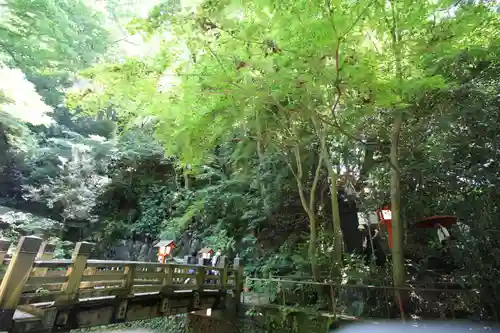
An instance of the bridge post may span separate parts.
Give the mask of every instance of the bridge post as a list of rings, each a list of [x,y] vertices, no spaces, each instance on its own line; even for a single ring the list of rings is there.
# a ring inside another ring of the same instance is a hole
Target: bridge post
[[[7,240],[0,240],[0,265],[2,264],[9,249],[11,244],[11,242]]]
[[[125,267],[124,271],[125,279],[122,285],[124,289],[124,296],[128,296],[133,294],[132,289],[136,272],[136,265],[134,264],[130,264],[126,266]]]
[[[70,303],[78,299],[78,291],[81,281],[84,272],[86,268],[87,260],[91,252],[92,244],[87,242],[78,242],[72,254],[72,266],[68,270],[66,276],[68,276],[68,281],[63,285],[62,290],[62,295],[55,301],[55,305]]]
[[[14,315],[16,308],[19,303],[20,298],[23,288],[31,273],[33,263],[36,257],[39,248],[42,242],[42,238],[31,236],[23,236],[20,240],[0,286],[0,326],[2,330],[7,331],[11,329]]]
[[[117,305],[115,309],[114,315],[115,319],[121,320],[125,320],[127,312],[128,306],[128,301],[127,296],[133,296],[133,288],[135,276],[136,276],[137,268],[136,264],[129,264],[125,266],[124,271],[125,278],[122,284],[123,292],[116,296]]]
[[[164,272],[165,276],[163,281],[162,288],[161,290],[162,294],[167,294],[167,295],[173,292],[174,290],[173,286],[174,284],[174,278],[173,280],[174,274],[174,266],[168,263],[164,269]]]
[[[196,272],[196,287],[200,292],[203,288],[204,283],[205,284],[206,271],[205,270],[204,263],[204,259],[202,258],[198,258],[198,266]]]
[[[203,287],[205,283],[205,278],[206,274],[204,264],[204,259],[202,258],[198,258],[198,263],[195,274],[196,290],[193,295],[194,297],[193,307],[196,309],[200,309],[201,305],[201,295],[203,291]]]
[[[46,242],[43,242],[38,252],[37,259],[40,260],[50,260],[54,258],[55,245],[49,243],[45,241]],[[47,271],[48,271],[48,268],[37,268],[33,269],[33,275],[36,276],[45,276]]]
[[[237,257],[236,257],[233,262],[233,268],[235,273],[234,282],[235,286],[233,291],[235,300],[237,307],[241,302],[241,293],[243,289],[244,285],[244,273],[243,269],[244,269],[241,258]]]
[[[227,279],[228,275],[227,268],[228,270],[227,257],[225,256],[221,256],[217,265],[218,268],[222,268],[224,270],[219,271],[220,277],[220,281],[221,291],[227,294]]]

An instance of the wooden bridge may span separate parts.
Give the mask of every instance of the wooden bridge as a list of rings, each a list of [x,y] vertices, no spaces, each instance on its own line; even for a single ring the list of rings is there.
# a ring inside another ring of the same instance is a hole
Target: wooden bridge
[[[70,260],[53,260],[54,245],[43,243],[39,237],[22,237],[11,259],[4,259],[11,242],[0,241],[0,261],[7,269],[1,273],[0,298],[0,330],[14,333],[29,332],[66,332],[72,329],[111,324],[177,314],[206,309],[221,310],[236,310],[240,301],[240,294],[243,288],[243,267],[237,257],[231,267],[222,256],[217,267],[203,266],[202,262],[198,265],[126,261],[90,260],[91,244],[84,242],[77,243]]]
[[[217,267],[204,266],[201,259],[198,265],[189,265],[185,257],[184,263],[169,263],[165,264],[146,262],[102,260],[89,260],[92,244],[84,242],[77,243],[70,260],[54,260],[54,246],[37,237],[22,237],[11,258],[5,258],[11,242],[0,240],[0,298],[0,330],[12,333],[38,333],[67,332],[73,329],[114,324],[171,315],[188,313],[188,322],[193,332],[213,333],[235,333],[235,322],[249,321],[264,327],[263,332],[267,331],[267,325],[278,318],[282,324],[285,312],[290,325],[298,325],[308,332],[326,332],[327,323],[335,320],[338,324],[360,320],[349,313],[360,310],[352,305],[365,303],[374,310],[386,306],[388,318],[394,318],[392,311],[396,306],[394,295],[395,288],[390,286],[352,285],[328,282],[297,281],[282,279],[247,279],[247,286],[255,290],[242,295],[244,285],[243,268],[238,257],[230,266],[225,257],[221,257]],[[418,292],[423,302],[419,309],[420,314],[428,313],[454,317],[456,311],[465,311],[467,300],[473,308],[482,307],[477,289],[445,289],[408,286],[402,289],[407,293]],[[324,305],[320,299],[316,305],[302,298],[311,294],[304,291],[307,286],[318,292],[320,288],[329,301]],[[270,298],[275,298],[271,305]]]

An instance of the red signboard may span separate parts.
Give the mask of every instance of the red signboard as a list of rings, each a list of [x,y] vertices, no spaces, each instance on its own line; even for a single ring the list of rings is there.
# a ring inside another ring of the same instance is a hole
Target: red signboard
[[[377,214],[381,223],[385,225],[387,229],[388,234],[389,246],[392,250],[392,212],[390,208],[390,205],[385,205],[380,209],[376,211]]]

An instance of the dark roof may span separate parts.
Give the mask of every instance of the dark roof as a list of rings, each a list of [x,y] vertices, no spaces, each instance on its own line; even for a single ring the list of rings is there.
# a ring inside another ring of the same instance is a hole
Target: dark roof
[[[157,242],[154,246],[155,247],[162,247],[167,246],[173,243],[175,246],[175,244],[174,240],[161,240]]]

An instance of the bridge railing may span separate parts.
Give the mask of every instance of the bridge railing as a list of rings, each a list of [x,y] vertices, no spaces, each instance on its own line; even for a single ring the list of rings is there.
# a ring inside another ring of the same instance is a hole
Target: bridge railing
[[[52,260],[54,247],[48,246],[38,237],[22,237],[11,259],[5,261],[6,246],[5,241],[0,241],[0,262],[8,265],[6,271],[1,275],[0,297],[0,329],[9,330],[16,309],[34,315],[40,315],[40,308],[48,306],[63,306],[100,298],[130,298],[138,295],[153,294],[169,295],[174,293],[195,292],[199,295],[203,292],[217,292],[226,293],[230,291],[238,300],[242,288],[243,280],[243,271],[239,259],[235,259],[233,266],[229,266],[225,257],[220,258],[218,267],[203,266],[201,259],[199,265],[127,261],[103,260],[95,260],[89,259],[92,244],[84,242],[77,243],[70,260]]]
[[[268,307],[280,307],[294,309],[309,309],[313,312],[328,316],[352,316],[358,318],[398,318],[402,315],[410,315],[415,319],[421,319],[478,317],[478,320],[497,321],[494,314],[487,312],[492,304],[483,304],[480,298],[480,291],[472,288],[461,288],[457,286],[429,287],[416,284],[397,288],[390,285],[379,285],[358,283],[352,284],[329,282],[318,282],[277,278],[247,278],[245,285],[248,292],[244,294],[243,303]],[[396,299],[398,292],[409,296],[405,305],[406,310],[398,306]]]

